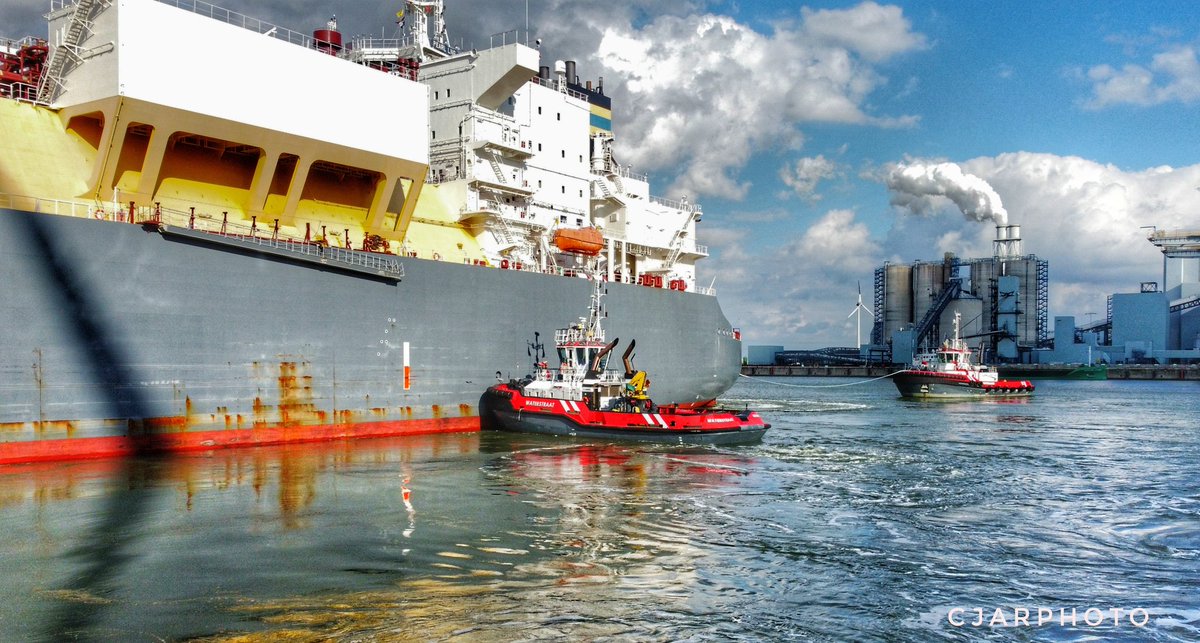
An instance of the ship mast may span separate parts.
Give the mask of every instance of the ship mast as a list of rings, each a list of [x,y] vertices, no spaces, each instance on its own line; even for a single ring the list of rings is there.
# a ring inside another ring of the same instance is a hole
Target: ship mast
[[[409,40],[416,50],[416,58],[422,62],[434,57],[440,58],[450,52],[449,40],[445,22],[443,0],[407,0],[404,8],[399,15],[402,27],[407,26]],[[433,23],[433,35],[431,39],[429,25],[431,15]]]

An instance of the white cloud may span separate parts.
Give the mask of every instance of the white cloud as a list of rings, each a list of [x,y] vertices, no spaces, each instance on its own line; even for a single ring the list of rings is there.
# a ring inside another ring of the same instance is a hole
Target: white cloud
[[[1121,103],[1148,106],[1172,102],[1190,104],[1200,100],[1200,66],[1195,49],[1188,46],[1174,46],[1155,55],[1149,67],[1133,64],[1127,64],[1118,69],[1106,64],[1090,67],[1086,76],[1092,83],[1093,96],[1085,103],[1086,108],[1097,109]]]
[[[853,345],[855,336],[854,321],[846,317],[857,300],[856,282],[863,281],[865,302],[870,306],[871,278],[874,267],[881,262],[881,251],[866,225],[858,221],[854,212],[849,210],[831,210],[797,236],[780,244],[751,253],[741,246],[721,246],[719,254],[703,264],[708,280],[715,273],[723,309],[734,324],[740,327],[748,344],[783,343],[789,346]],[[870,326],[864,321],[863,332],[868,332]]]
[[[760,33],[730,17],[714,15],[660,16],[642,26],[611,26],[603,32],[595,59],[606,68],[606,88],[611,87],[624,118],[616,133],[618,157],[640,169],[676,171],[674,183],[667,192],[742,198],[751,187],[738,173],[754,153],[766,148],[798,149],[804,141],[799,125],[812,122],[833,122],[888,127],[908,127],[917,121],[913,115],[879,116],[866,113],[862,106],[869,95],[886,82],[872,64],[925,45],[924,36],[914,33],[899,9],[868,2],[846,10],[804,11],[801,24],[779,23],[771,33]],[[839,20],[874,32],[857,34],[838,28]]]
[[[795,194],[809,201],[816,201],[821,199],[821,195],[816,192],[817,186],[821,180],[837,177],[838,173],[837,163],[826,159],[822,154],[815,157],[807,157],[798,159],[794,164],[786,165],[781,169],[779,174],[782,182],[793,190]]]
[[[806,7],[801,9],[804,20],[804,33],[811,38],[858,53],[865,60],[876,62],[884,60],[898,54],[926,47],[926,38],[921,34],[911,32],[911,24],[902,14],[901,8],[894,6],[884,6],[868,1],[850,9],[842,10],[812,10]]]

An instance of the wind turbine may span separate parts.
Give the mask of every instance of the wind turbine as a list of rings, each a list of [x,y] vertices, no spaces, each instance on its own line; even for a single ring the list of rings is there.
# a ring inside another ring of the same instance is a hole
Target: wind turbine
[[[857,339],[856,348],[860,350],[862,345],[861,340],[861,314],[864,311],[873,316],[873,312],[863,304],[861,292],[861,280],[858,283],[858,296],[857,303],[854,308],[848,316],[848,318],[857,315],[856,324],[856,341]]]

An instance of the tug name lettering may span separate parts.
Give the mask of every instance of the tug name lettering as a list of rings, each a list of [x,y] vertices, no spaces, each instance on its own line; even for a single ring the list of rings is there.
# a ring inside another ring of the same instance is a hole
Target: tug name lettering
[[[973,608],[954,607],[947,613],[947,620],[952,627],[1039,627],[1044,625],[1077,626],[1099,627],[1107,622],[1115,627],[1120,626],[1124,617],[1132,627],[1143,627],[1149,622],[1149,613],[1143,608],[1124,609],[1115,607],[1104,610],[1097,608],[1089,608],[1081,612],[1074,608],[1056,610],[1046,607],[1027,608],[1021,607],[986,609],[977,607]]]

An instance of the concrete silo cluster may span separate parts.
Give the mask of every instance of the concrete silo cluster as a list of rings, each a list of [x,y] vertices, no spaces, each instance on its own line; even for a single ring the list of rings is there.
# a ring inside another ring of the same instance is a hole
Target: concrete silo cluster
[[[983,346],[985,360],[992,362],[1027,362],[1029,353],[1048,342],[1048,263],[1033,255],[1021,255],[1020,227],[1016,225],[997,225],[993,257],[963,260],[948,253],[941,261],[920,261],[906,264],[888,263],[875,270],[874,306],[875,318],[869,350],[895,363],[909,363],[913,353],[927,346],[935,346],[953,335],[953,318],[958,313],[960,320],[960,334],[971,346]]]

